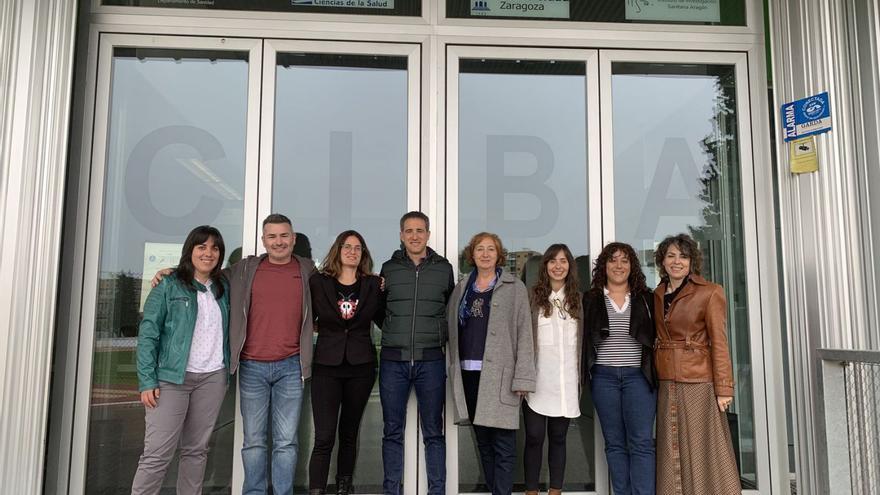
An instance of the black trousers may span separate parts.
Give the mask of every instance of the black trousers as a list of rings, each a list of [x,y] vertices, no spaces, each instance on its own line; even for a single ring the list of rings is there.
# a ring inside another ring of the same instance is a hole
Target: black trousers
[[[508,495],[512,493],[514,467],[516,456],[516,430],[473,425],[474,432],[487,487],[493,495]],[[473,422],[477,402],[480,377],[480,372],[462,370],[462,381],[469,418]]]
[[[549,488],[562,489],[563,485],[566,460],[566,435],[570,422],[570,418],[562,417],[547,417],[532,410],[524,400],[523,405],[523,413],[525,429],[525,445],[523,458],[526,489],[538,491],[539,487],[539,479],[542,463],[543,445],[545,436],[549,437],[548,453],[549,481]]]
[[[309,464],[309,489],[326,489],[331,455],[338,428],[339,446],[337,454],[337,476],[352,476],[356,460],[358,435],[361,420],[375,380],[375,368],[368,374],[352,377],[341,377],[313,374],[311,381],[311,401],[315,432],[315,441]]]

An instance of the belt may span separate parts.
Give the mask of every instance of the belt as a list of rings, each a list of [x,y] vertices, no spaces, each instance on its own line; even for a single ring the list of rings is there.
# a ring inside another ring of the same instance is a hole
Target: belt
[[[674,340],[662,340],[658,338],[655,341],[655,349],[685,349],[689,350],[698,349],[708,349],[710,345],[694,342],[688,339],[684,341]]]

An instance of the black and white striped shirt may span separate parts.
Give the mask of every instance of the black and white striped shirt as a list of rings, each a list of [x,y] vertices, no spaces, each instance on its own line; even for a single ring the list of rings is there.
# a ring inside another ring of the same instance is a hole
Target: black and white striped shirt
[[[598,343],[596,364],[607,366],[622,367],[640,367],[641,363],[642,345],[629,335],[629,325],[631,312],[630,295],[627,294],[623,307],[618,307],[605,290],[605,303],[609,321],[609,336]]]

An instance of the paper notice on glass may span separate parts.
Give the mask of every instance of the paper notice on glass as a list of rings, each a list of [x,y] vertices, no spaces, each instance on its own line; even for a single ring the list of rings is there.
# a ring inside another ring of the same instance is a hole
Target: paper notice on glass
[[[720,22],[720,0],[625,0],[625,16],[626,20],[645,21],[700,22]]]
[[[810,136],[790,141],[790,162],[791,172],[795,174],[814,172],[818,171],[818,160],[817,145],[815,136]]]
[[[555,18],[568,19],[570,15],[569,0],[471,0],[470,15],[477,16],[513,17],[536,18]]]
[[[177,266],[180,259],[183,244],[171,243],[156,243],[146,242],[144,245],[144,251],[140,307],[139,311],[143,312],[144,305],[151,288],[151,280],[156,273],[160,270]]]

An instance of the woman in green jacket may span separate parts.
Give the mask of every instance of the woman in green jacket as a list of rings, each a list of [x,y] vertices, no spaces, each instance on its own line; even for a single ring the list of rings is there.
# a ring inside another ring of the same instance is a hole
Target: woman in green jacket
[[[150,293],[145,303],[143,319],[140,324],[137,348],[137,369],[141,401],[146,408],[144,448],[132,486],[132,494],[158,494],[169,464],[179,444],[180,448],[177,488],[177,494],[201,494],[209,440],[225,394],[228,382],[229,352],[228,324],[229,310],[228,287],[220,268],[225,252],[222,236],[215,227],[199,226],[190,232],[184,244],[179,265],[171,275],[163,279]]]

